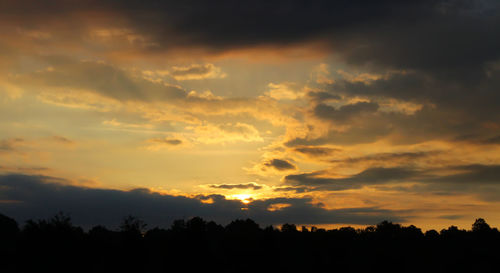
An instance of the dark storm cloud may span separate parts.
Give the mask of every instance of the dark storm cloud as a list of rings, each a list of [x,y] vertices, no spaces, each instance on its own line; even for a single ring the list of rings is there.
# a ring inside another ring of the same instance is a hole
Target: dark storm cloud
[[[182,2],[173,1],[163,2],[152,1],[140,2],[113,2],[116,10],[129,18],[129,23],[141,32],[147,33],[166,46],[176,43],[189,46],[201,45],[216,50],[246,47],[260,45],[287,45],[317,40],[322,40],[328,43],[336,52],[340,52],[348,62],[359,64],[375,63],[397,67],[427,68],[436,69],[447,67],[472,66],[476,67],[485,62],[499,57],[500,36],[496,35],[500,30],[499,5],[497,1],[441,1],[435,0],[413,1],[398,1],[394,0],[376,1],[363,0],[323,1],[300,1],[220,1],[213,3],[204,1]]]
[[[289,161],[282,159],[272,159],[265,163],[264,162],[264,166],[269,167],[271,167],[279,171],[291,170],[296,169],[296,166],[289,162]]]
[[[311,198],[277,198],[262,200],[255,200],[248,205],[246,210],[240,209],[246,205],[236,200],[228,200],[220,195],[203,196],[195,198],[157,194],[146,189],[137,189],[128,191],[86,188],[77,186],[65,185],[66,180],[57,178],[16,174],[0,175],[0,212],[13,217],[20,222],[32,218],[47,218],[62,210],[71,214],[75,224],[87,227],[99,224],[103,224],[112,227],[120,223],[123,217],[130,214],[135,215],[143,219],[151,226],[169,226],[174,219],[182,219],[197,216],[223,223],[239,218],[251,218],[262,224],[277,224],[288,222],[306,224],[347,223],[356,224],[374,224],[385,219],[396,221],[404,221],[404,217],[397,216],[393,211],[369,207],[365,208],[327,209],[320,204],[313,204]],[[267,209],[274,204],[288,204],[289,207],[272,211]],[[209,199],[214,202],[208,203],[200,202]]]
[[[81,25],[90,24],[118,25],[123,28],[130,28],[152,40],[153,47],[149,50],[167,50],[173,47],[202,47],[216,51],[259,46],[280,46],[297,44],[321,40],[350,63],[359,64],[373,63],[401,68],[441,69],[445,67],[477,67],[487,61],[496,59],[500,56],[498,50],[500,39],[496,34],[500,31],[499,3],[495,1],[451,0],[398,1],[394,0],[372,1],[368,0],[314,1],[295,0],[289,1],[187,1],[81,1],[76,3],[59,0],[52,0],[41,3],[30,1],[2,1],[1,17],[28,26],[41,26],[53,22],[52,17],[65,22],[86,15],[88,20]]]
[[[262,189],[262,186],[254,183],[249,183],[245,184],[217,184],[209,185],[210,188],[221,189],[247,189],[258,190]]]

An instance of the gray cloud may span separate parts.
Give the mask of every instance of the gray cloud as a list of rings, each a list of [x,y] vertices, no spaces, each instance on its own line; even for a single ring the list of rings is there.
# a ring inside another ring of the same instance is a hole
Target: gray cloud
[[[483,143],[488,144],[500,144],[500,135],[498,136],[492,137],[484,140]]]
[[[223,78],[227,75],[220,71],[220,68],[215,66],[212,64],[206,64],[202,65],[198,64],[192,64],[194,65],[183,67],[174,67],[171,75],[177,80],[197,80],[202,79],[219,78]]]
[[[357,102],[359,103],[344,105],[337,109],[329,105],[321,104],[316,105],[313,111],[316,116],[322,119],[329,120],[336,122],[348,122],[352,118],[366,113],[367,114],[377,112],[379,106],[377,103],[369,102]]]
[[[155,138],[148,140],[148,141],[161,144],[172,145],[174,146],[182,144],[183,142],[182,140],[173,138]]]
[[[500,39],[497,34],[500,28],[499,3],[493,0],[478,1],[468,0],[427,0],[415,2],[388,0],[374,2],[369,0],[313,1],[247,1],[236,3],[227,0],[210,3],[203,1],[191,1],[185,4],[174,1],[115,1],[85,2],[78,5],[60,0],[51,0],[42,5],[28,1],[16,1],[3,6],[0,16],[24,27],[44,27],[51,21],[46,19],[57,17],[64,21],[72,22],[71,18],[90,13],[95,14],[87,24],[96,24],[102,27],[116,27],[129,28],[152,40],[147,44],[138,44],[142,50],[158,51],[181,47],[206,48],[212,51],[218,51],[259,46],[275,46],[294,45],[321,41],[351,64],[374,64],[399,68],[413,68],[438,70],[442,72],[453,67],[448,73],[453,73],[461,69],[477,68],[486,62],[500,58],[498,50]],[[75,32],[85,30],[83,23]],[[73,22],[66,27],[75,27]]]
[[[359,173],[343,178],[333,178],[325,171],[288,175],[284,177],[284,184],[296,187],[306,187],[310,191],[339,191],[351,189],[356,189],[366,186],[375,186],[379,189],[384,190],[384,185],[411,182],[417,184],[406,187],[390,187],[389,189],[404,192],[428,193],[452,195],[465,193],[475,195],[481,199],[488,201],[500,201],[500,165],[488,165],[474,164],[470,165],[450,166],[439,168],[418,169],[414,167],[368,168]]]
[[[318,146],[330,144],[341,145],[345,145],[365,143],[371,143],[386,136],[395,131],[394,125],[385,120],[378,117],[372,118],[369,116],[365,116],[361,119],[361,123],[342,123],[347,124],[351,127],[343,131],[333,130],[329,130],[325,135],[317,137],[308,135],[304,137],[298,137],[287,140],[284,144],[288,147],[307,146]],[[413,136],[413,138],[405,139],[405,141],[415,141],[416,136]],[[418,138],[422,136],[417,134]]]
[[[72,144],[76,143],[74,141],[62,136],[59,136],[55,135],[51,137],[52,140],[56,142],[58,142],[64,144]]]
[[[295,147],[293,150],[300,153],[305,154],[312,157],[319,157],[328,156],[336,152],[342,151],[339,149],[324,147],[318,147],[310,146],[312,147],[304,146],[302,147]]]
[[[310,189],[307,187],[300,187],[302,186],[296,187],[284,186],[282,187],[277,187],[273,189],[274,191],[279,192],[288,192],[303,193],[308,191]]]
[[[0,175],[0,212],[10,216],[21,222],[33,218],[47,218],[61,210],[71,214],[75,224],[87,227],[99,224],[115,227],[121,222],[122,217],[131,214],[142,218],[151,226],[169,226],[173,220],[198,216],[224,224],[237,218],[251,218],[262,224],[277,224],[287,222],[306,224],[346,223],[355,224],[374,224],[382,220],[387,219],[394,221],[403,221],[407,218],[396,216],[396,212],[373,207],[336,209],[326,209],[320,204],[313,204],[311,198],[275,198],[263,200],[255,200],[246,206],[238,200],[228,200],[220,195],[213,195],[195,198],[179,196],[164,195],[144,189],[136,189],[128,191],[105,189],[88,188],[65,184],[66,180],[52,177],[16,174]],[[279,210],[269,211],[269,205],[286,203],[291,206]],[[202,200],[212,199],[212,203],[203,203]],[[240,208],[247,206],[246,211]]]
[[[480,185],[491,184],[496,185],[500,184],[500,165],[488,165],[475,164],[471,165],[466,165],[462,166],[450,167],[449,170],[455,171],[458,173],[449,175],[435,177],[426,179],[426,181],[432,182],[447,183],[452,183],[457,186],[460,184],[467,184],[471,186]]]
[[[410,163],[416,160],[422,159],[434,155],[439,154],[439,151],[429,151],[425,152],[413,152],[391,153],[383,153],[373,154],[365,156],[342,159],[337,159],[330,161],[333,163],[345,163],[349,164],[366,163],[373,163],[377,164],[377,163],[381,164],[386,163],[400,163],[405,162]]]
[[[466,217],[463,215],[442,215],[437,217],[441,219],[451,220],[455,220],[460,219]]]
[[[406,142],[417,142],[431,138],[452,138],[467,131],[477,131],[483,136],[491,135],[493,129],[484,128],[478,121],[500,123],[497,104],[499,100],[500,74],[498,63],[500,59],[500,4],[494,0],[475,1],[471,0],[377,1],[362,0],[346,1],[244,1],[237,4],[230,1],[211,3],[199,0],[181,4],[176,1],[101,1],[97,4],[91,1],[76,5],[60,0],[51,0],[42,5],[28,1],[16,1],[4,4],[0,12],[1,23],[5,29],[19,30],[15,35],[28,31],[32,38],[46,32],[48,36],[40,45],[50,48],[57,43],[72,42],[80,46],[89,44],[88,29],[118,30],[129,31],[121,36],[133,35],[133,42],[125,39],[117,44],[88,46],[94,52],[109,51],[125,49],[138,55],[180,49],[195,49],[210,54],[248,48],[285,48],[320,43],[324,51],[335,54],[349,69],[379,73],[399,71],[369,82],[355,82],[339,79],[319,90],[309,93],[309,97],[317,105],[313,112],[321,118],[338,122],[350,117],[362,107],[369,113],[376,113],[379,118],[369,117],[365,123],[377,122],[380,128],[354,128],[343,133],[335,132],[314,142],[323,143],[351,144],[372,142],[390,133],[400,133]],[[175,86],[166,86],[127,78],[123,73],[103,64],[90,64],[77,69],[60,58],[54,58],[54,71],[41,72],[34,84],[67,87],[69,81],[78,83],[76,87],[90,88],[117,99],[164,100],[186,97],[185,91]],[[323,103],[337,99],[341,96],[366,96],[372,98],[393,98],[405,101],[423,103],[426,107],[412,116],[391,114],[381,115],[374,105],[337,109]],[[200,75],[210,70],[205,65],[177,70],[172,73]],[[295,140],[305,145],[314,140]],[[54,24],[52,18],[58,18],[61,24]],[[416,132],[422,126],[426,127]]]
[[[322,102],[331,101],[336,101],[341,99],[342,98],[338,95],[330,92],[320,91],[316,91],[314,92],[308,92],[307,95],[311,100],[316,101]]]
[[[291,170],[296,169],[296,166],[289,162],[289,161],[282,159],[272,159],[265,163],[264,162],[264,166],[271,167],[275,169],[280,171]]]
[[[0,140],[0,153],[5,152],[12,152],[16,150],[16,146],[20,143],[24,143],[24,139],[20,138],[9,138],[11,139],[6,139]]]
[[[16,83],[31,85],[37,88],[69,88],[93,91],[106,96],[119,100],[141,100],[145,101],[158,100],[173,100],[186,98],[187,94],[184,90],[177,86],[151,82],[143,79],[139,77],[135,77],[125,71],[104,63],[87,61],[81,62],[67,60],[60,64],[54,64],[51,70],[38,71],[33,73],[23,74],[15,79]]]
[[[386,132],[402,135],[406,142],[413,143],[435,138],[440,139],[453,139],[470,132],[478,134],[480,139],[486,139],[496,134],[495,127],[482,126],[486,123],[499,124],[500,118],[497,103],[500,99],[499,93],[494,91],[500,87],[500,81],[496,79],[500,75],[500,71],[496,68],[489,71],[487,75],[479,76],[472,82],[462,82],[470,75],[459,75],[449,78],[442,78],[431,71],[415,71],[407,73],[397,73],[368,82],[351,82],[347,80],[339,80],[325,87],[325,92],[329,92],[333,95],[340,94],[346,97],[364,96],[373,100],[394,99],[399,100],[399,103],[415,103],[423,107],[410,115],[396,112],[375,113],[375,109],[363,116],[365,125],[374,122],[381,124],[390,124],[392,129]],[[337,122],[344,120],[354,113],[355,108],[345,113],[339,109],[314,101],[318,103],[313,110],[314,115],[322,119]],[[469,72],[474,74],[485,70],[484,66]],[[334,138],[325,138],[326,143],[334,143]],[[348,130],[343,134],[349,134]],[[415,128],[422,128],[416,131]]]
[[[257,190],[262,189],[262,186],[254,183],[249,183],[245,184],[215,184],[209,185],[210,188],[223,189],[248,189]]]
[[[323,171],[290,175],[284,176],[284,183],[297,186],[308,186],[313,187],[317,190],[327,190],[336,191],[360,188],[366,185],[378,185],[393,182],[402,182],[408,179],[414,178],[418,173],[418,172],[412,169],[403,167],[395,167],[391,168],[369,168],[357,174],[344,178],[328,178]]]

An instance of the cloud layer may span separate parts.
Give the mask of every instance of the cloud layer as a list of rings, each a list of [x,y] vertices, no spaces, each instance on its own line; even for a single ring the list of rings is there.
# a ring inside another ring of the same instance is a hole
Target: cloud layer
[[[288,222],[307,224],[329,224],[333,223],[374,224],[385,219],[400,221],[405,220],[391,211],[372,207],[339,209],[335,210],[323,208],[320,204],[313,204],[310,198],[277,198],[252,201],[248,206],[237,200],[228,200],[220,195],[200,196],[196,198],[159,194],[146,189],[136,189],[128,191],[105,189],[88,188],[65,184],[66,180],[52,177],[12,174],[0,176],[0,208],[3,213],[21,221],[32,218],[49,217],[61,210],[70,214],[76,224],[88,227],[99,224],[103,224],[114,227],[118,225],[123,217],[130,214],[137,216],[145,220],[151,226],[168,226],[176,219],[184,219],[197,216],[223,223],[227,223],[235,219],[251,218],[260,223],[267,224],[277,224]],[[271,210],[267,209],[274,204],[290,204],[281,209]],[[201,201],[211,199],[210,204]]]
[[[272,223],[290,217],[287,221],[333,223],[330,217],[362,223],[371,210],[384,215],[380,208],[429,209],[445,198],[456,201],[438,215],[465,215],[462,205],[483,206],[481,212],[492,214],[486,207],[497,208],[500,194],[498,183],[500,159],[500,50],[500,5],[498,1],[447,0],[399,1],[394,0],[288,1],[138,1],[4,1],[0,1],[0,125],[0,156],[4,182],[22,181],[3,190],[5,194],[19,193],[28,201],[47,208],[78,206],[65,199],[51,207],[59,192],[72,196],[73,191],[111,208],[103,214],[114,217],[121,201],[105,201],[96,195],[109,196],[109,200],[137,200],[138,207],[150,209],[160,208],[177,217],[182,216],[173,209],[186,207],[186,214],[225,219],[247,215],[254,216],[258,221]],[[102,181],[111,188],[132,188],[138,185],[199,194],[199,198],[162,195],[146,190],[125,191],[64,186],[66,182],[51,183],[51,177],[75,177],[75,181]],[[208,193],[243,195],[248,191],[257,195],[249,205]],[[28,195],[24,187],[35,187],[51,196]],[[279,200],[290,205],[269,212],[266,208]],[[338,209],[369,206],[374,207],[358,213]],[[45,213],[33,205],[28,209],[16,211]],[[47,200],[47,205],[30,200],[29,196]],[[9,171],[46,176],[9,175]],[[162,223],[156,215],[147,216],[155,223]],[[78,215],[87,221],[79,207],[74,207]]]

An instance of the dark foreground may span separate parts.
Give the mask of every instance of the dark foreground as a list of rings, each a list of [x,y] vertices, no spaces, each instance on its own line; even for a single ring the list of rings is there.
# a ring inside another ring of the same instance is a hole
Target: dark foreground
[[[60,214],[48,220],[28,221],[20,231],[15,221],[0,214],[0,272],[219,272],[454,272],[500,272],[500,233],[496,228],[492,228],[482,219],[477,219],[470,231],[460,230],[453,226],[438,232],[432,230],[425,233],[413,226],[405,227],[385,221],[375,226],[358,230],[348,227],[332,230],[296,228],[295,225],[285,224],[280,231],[272,227],[262,228],[251,220],[236,220],[224,227],[213,222],[207,222],[197,217],[188,221],[178,220],[168,229],[150,229],[145,232],[145,224],[133,217],[125,218],[119,231],[113,231],[99,225],[86,232],[72,225],[69,217]]]

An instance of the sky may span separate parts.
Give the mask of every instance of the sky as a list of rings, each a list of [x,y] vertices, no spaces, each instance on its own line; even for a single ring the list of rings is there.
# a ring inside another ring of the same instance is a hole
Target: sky
[[[169,226],[172,220],[198,216],[223,223],[239,218],[251,218],[263,225],[290,223],[311,226],[367,226],[386,220],[429,229],[441,229],[453,225],[466,229],[480,216],[493,226],[500,226],[500,23],[500,2],[492,0],[355,1],[142,1],[0,0],[0,212],[21,221],[49,217],[61,210],[70,214],[77,225],[88,226],[100,224],[117,225],[128,213],[142,218],[151,226]]]

